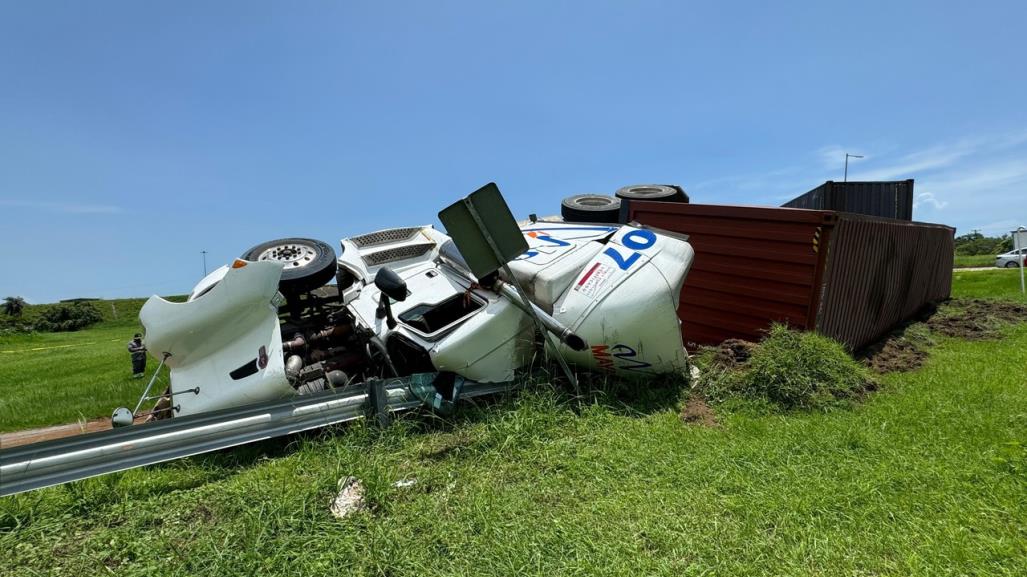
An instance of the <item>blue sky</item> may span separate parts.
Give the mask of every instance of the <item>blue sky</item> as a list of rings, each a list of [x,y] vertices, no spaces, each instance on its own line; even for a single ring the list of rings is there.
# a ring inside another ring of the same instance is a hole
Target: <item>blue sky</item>
[[[0,8],[0,296],[21,295],[35,303],[82,296],[140,296],[186,292],[202,274],[200,250],[207,250],[211,268],[272,237],[307,236],[328,240],[388,226],[435,223],[437,210],[488,181],[497,181],[517,215],[558,213],[561,197],[642,182],[680,182],[696,202],[776,205],[829,179],[841,180],[844,151],[867,156],[850,162],[850,180],[916,178],[916,218],[994,234],[1027,223],[1027,4],[1020,2],[439,2],[63,2],[6,0]]]

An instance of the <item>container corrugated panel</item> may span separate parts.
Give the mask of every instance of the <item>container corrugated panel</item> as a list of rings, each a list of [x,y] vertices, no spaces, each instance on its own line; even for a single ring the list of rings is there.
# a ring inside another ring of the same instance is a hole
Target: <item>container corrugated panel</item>
[[[914,179],[900,181],[880,181],[864,182],[858,181],[842,182],[828,181],[808,192],[784,204],[783,207],[834,211],[861,214],[908,221],[912,220]]]
[[[759,339],[771,322],[784,322],[799,328],[815,329],[824,265],[824,248],[829,242],[836,215],[827,212],[789,209],[631,201],[627,211],[630,219],[649,226],[687,234],[695,252],[695,259],[682,291],[679,309],[684,340],[690,346],[719,343],[728,338]]]
[[[883,336],[900,323],[914,316],[923,306],[950,297],[954,248],[954,229],[943,225],[907,222],[840,213],[829,251],[825,285],[817,323],[818,331],[843,343],[851,350],[858,350]]]
[[[772,322],[785,322],[796,328],[816,329],[856,351],[877,339],[930,303],[949,297],[952,277],[954,229],[946,226],[826,211],[631,201],[626,211],[630,219],[647,225],[688,235],[696,257],[682,291],[679,312],[684,340],[689,346],[719,343],[730,337],[757,341]]]

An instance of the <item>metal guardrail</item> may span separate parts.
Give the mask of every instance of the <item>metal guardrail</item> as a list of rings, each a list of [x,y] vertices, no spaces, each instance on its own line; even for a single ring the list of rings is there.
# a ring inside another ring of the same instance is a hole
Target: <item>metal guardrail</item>
[[[389,413],[411,409],[422,404],[422,400],[413,393],[407,380],[396,378],[369,384],[368,389],[332,391],[149,423],[31,444],[0,451],[0,497],[8,495],[222,449],[376,415],[379,422],[384,424]],[[460,397],[465,398],[511,390],[513,385],[466,383]]]

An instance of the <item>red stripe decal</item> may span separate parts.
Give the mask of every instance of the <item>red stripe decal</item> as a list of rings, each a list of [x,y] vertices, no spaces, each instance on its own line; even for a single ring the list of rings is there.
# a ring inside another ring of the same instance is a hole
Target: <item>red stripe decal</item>
[[[596,270],[599,266],[601,264],[597,262],[588,271],[579,282],[577,286],[582,286]]]

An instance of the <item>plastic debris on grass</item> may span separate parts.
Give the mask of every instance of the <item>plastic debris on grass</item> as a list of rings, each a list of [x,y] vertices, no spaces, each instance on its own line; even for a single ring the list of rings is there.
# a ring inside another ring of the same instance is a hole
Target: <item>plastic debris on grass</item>
[[[359,480],[354,477],[350,476],[339,480],[339,491],[330,504],[330,511],[335,518],[343,519],[351,514],[365,509],[364,490],[362,485]]]

